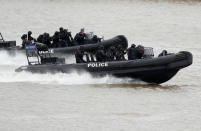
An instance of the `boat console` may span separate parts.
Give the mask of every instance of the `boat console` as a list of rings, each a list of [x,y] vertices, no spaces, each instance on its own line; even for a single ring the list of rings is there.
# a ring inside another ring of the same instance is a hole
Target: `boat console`
[[[153,48],[149,47],[144,47],[144,51],[143,58],[147,59],[148,58],[153,58],[154,56]]]

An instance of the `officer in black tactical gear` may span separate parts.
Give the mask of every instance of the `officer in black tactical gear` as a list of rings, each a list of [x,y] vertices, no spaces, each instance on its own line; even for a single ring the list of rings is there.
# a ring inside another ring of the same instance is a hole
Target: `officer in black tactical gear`
[[[64,29],[65,28],[61,27],[58,29],[60,30],[59,33],[59,42],[60,40],[59,45],[61,47],[66,47],[67,45],[66,46],[67,43],[65,39],[65,34]]]
[[[143,57],[144,53],[144,47],[141,45],[139,45],[136,47],[137,51],[137,59],[141,59]]]
[[[67,29],[66,29],[64,29],[64,40],[67,46],[72,46],[73,42],[73,39],[70,31],[69,33]]]
[[[60,39],[62,39],[64,36],[64,28],[62,27],[60,27],[59,30]]]
[[[51,39],[49,33],[45,33],[44,32],[43,37],[42,43],[46,45],[47,45],[48,48],[51,47]]]
[[[107,60],[110,61],[114,61],[115,59],[116,52],[116,48],[113,46],[112,46],[108,49],[107,54]]]
[[[102,62],[106,61],[107,56],[106,55],[104,50],[104,46],[100,45],[102,46],[99,46],[99,49],[97,51],[95,57],[96,55],[96,59],[98,62]]]
[[[37,42],[42,43],[43,41],[43,34],[40,34],[37,39]]]
[[[23,34],[21,38],[22,40],[22,48],[24,49],[27,43],[27,34]]]
[[[56,48],[59,47],[59,43],[60,39],[59,32],[57,30],[52,37],[52,42],[53,40],[52,47]]]
[[[86,63],[86,62],[83,58],[84,54],[84,50],[83,52],[82,48],[77,48],[76,53],[75,51],[75,55],[76,63]]]
[[[30,31],[28,31],[28,39],[30,42],[35,41],[36,41],[35,38],[34,38],[30,35],[32,35],[32,32]]]
[[[128,60],[133,60],[137,59],[137,52],[136,45],[134,44],[132,44],[130,48],[127,49]]]
[[[77,43],[77,44],[81,45],[85,44],[85,41],[87,37],[85,33],[84,34],[84,29],[81,29],[81,31],[75,35],[74,39]]]
[[[117,47],[116,56],[116,60],[126,60],[124,56],[126,53],[123,48],[122,45],[118,45]]]

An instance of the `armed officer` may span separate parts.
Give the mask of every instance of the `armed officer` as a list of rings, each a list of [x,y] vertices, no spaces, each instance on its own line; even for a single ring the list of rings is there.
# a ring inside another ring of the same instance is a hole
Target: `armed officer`
[[[87,36],[86,35],[84,32],[84,28],[82,28],[79,33],[76,34],[74,38],[74,39],[79,45],[83,45],[85,41]]]
[[[22,48],[24,49],[27,44],[28,40],[27,39],[27,34],[23,34],[21,38],[22,40]]]
[[[125,57],[124,56],[126,53],[123,48],[121,44],[117,46],[116,59],[117,60],[125,60]]]
[[[59,36],[60,38],[59,33],[57,30],[52,37],[52,42],[53,40],[52,47],[56,48],[59,47],[59,43],[60,39]]]
[[[141,59],[143,57],[144,53],[144,47],[141,45],[139,45],[136,47],[137,51],[137,59]]]
[[[102,62],[106,61],[107,56],[106,55],[105,51],[104,50],[104,46],[100,45],[98,50],[97,51],[95,57],[96,55],[96,59],[98,62]]]
[[[59,39],[60,43],[59,41],[59,46],[64,47],[68,46],[66,45],[67,43],[65,40],[65,34],[64,29],[65,28],[61,27],[58,29],[60,30],[59,33]]]
[[[83,58],[84,54],[84,50],[83,52],[82,48],[77,48],[76,52],[75,53],[76,63],[86,63],[86,62]]]
[[[28,31],[28,39],[30,42],[35,41],[37,40],[31,36],[32,34],[32,32],[30,31]]]
[[[127,49],[128,60],[133,60],[137,59],[137,52],[136,45],[134,44],[132,44],[130,48]]]
[[[72,46],[73,42],[73,38],[72,37],[71,32],[68,32],[68,29],[64,29],[64,41],[65,41],[67,46]]]
[[[113,46],[111,46],[107,52],[106,55],[107,53],[107,60],[110,61],[114,61],[115,60],[116,52],[117,52],[115,47]]]
[[[49,33],[44,33],[43,36],[42,43],[46,45],[47,45],[48,48],[51,47],[51,39]]]
[[[43,41],[43,34],[40,34],[37,39],[37,42],[42,43]]]

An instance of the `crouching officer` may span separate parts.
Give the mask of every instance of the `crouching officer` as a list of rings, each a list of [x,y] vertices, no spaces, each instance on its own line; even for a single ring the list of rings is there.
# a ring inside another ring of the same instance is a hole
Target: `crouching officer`
[[[122,45],[118,45],[117,48],[116,56],[116,60],[121,61],[122,60],[126,60],[124,56],[125,53],[126,55],[126,53],[123,48]]]
[[[84,53],[84,51],[82,49],[78,48],[77,49],[75,54],[76,62],[77,63],[85,63],[87,62],[83,59]]]
[[[106,61],[106,55],[104,50],[104,46],[100,45],[102,46],[99,46],[99,49],[97,51],[95,57],[96,55],[96,59],[98,62],[102,62]]]
[[[137,51],[137,59],[142,59],[142,58],[144,54],[144,46],[140,45],[139,45],[136,47]]]
[[[110,61],[114,61],[115,59],[116,53],[117,51],[115,47],[113,46],[111,46],[107,52],[106,55],[107,53],[107,60]]]
[[[26,34],[23,34],[21,38],[22,40],[22,49],[25,49],[25,47],[27,44],[28,43],[27,36]]]
[[[28,31],[28,40],[31,42],[35,41],[34,42],[36,41],[36,39],[31,36],[32,34],[32,32],[30,31]]]
[[[84,32],[84,28],[82,28],[79,33],[76,34],[74,38],[74,39],[79,45],[83,45],[85,42],[87,36],[86,35]]]
[[[136,45],[134,44],[132,44],[130,48],[127,49],[127,52],[128,60],[133,60],[137,59],[137,52]]]

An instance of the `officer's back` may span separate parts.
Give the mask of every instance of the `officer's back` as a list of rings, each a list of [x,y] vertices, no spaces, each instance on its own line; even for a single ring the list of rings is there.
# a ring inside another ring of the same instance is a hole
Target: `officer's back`
[[[76,63],[85,63],[87,62],[83,59],[84,53],[81,49],[78,48],[76,51],[75,55],[76,61]]]
[[[134,44],[132,44],[130,48],[127,49],[128,60],[132,60],[137,59],[137,52],[136,45]]]
[[[102,46],[100,46],[96,53],[96,60],[100,62],[107,60],[106,59],[106,55],[104,49],[104,47]]]

